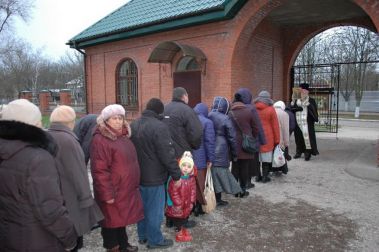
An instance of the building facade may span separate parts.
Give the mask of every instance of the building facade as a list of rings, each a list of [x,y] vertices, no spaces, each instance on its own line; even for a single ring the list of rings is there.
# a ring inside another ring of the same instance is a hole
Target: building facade
[[[139,115],[151,97],[161,98],[165,103],[170,101],[173,87],[184,86],[190,93],[190,106],[202,101],[210,106],[214,96],[224,96],[231,99],[235,91],[241,87],[248,87],[255,96],[262,89],[268,90],[275,99],[289,100],[291,85],[290,71],[298,53],[308,40],[317,34],[332,27],[344,25],[355,25],[364,27],[377,33],[379,28],[379,5],[377,1],[369,0],[332,0],[328,1],[306,0],[222,0],[206,0],[202,1],[188,0],[177,1],[171,0],[133,0],[120,8],[71,39],[68,43],[71,47],[85,53],[85,77],[88,113],[97,113],[108,104],[119,103],[125,106],[128,112],[128,118],[132,119]]]

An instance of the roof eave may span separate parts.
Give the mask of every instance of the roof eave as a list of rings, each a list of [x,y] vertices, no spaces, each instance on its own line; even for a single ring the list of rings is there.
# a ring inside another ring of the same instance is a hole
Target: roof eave
[[[188,17],[170,21],[168,22],[142,27],[131,30],[126,31],[113,34],[104,35],[100,35],[97,37],[93,37],[80,40],[71,40],[65,44],[70,45],[71,48],[82,49],[92,46],[100,44],[122,40],[146,35],[161,32],[183,28],[197,25],[220,21],[230,19],[234,17],[247,1],[248,0],[229,0],[225,5],[225,9],[207,13],[201,15]]]

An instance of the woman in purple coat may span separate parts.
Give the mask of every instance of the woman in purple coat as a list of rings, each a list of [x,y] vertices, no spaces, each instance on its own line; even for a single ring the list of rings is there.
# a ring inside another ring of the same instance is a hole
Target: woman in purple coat
[[[196,204],[194,210],[195,217],[203,213],[201,205],[206,204],[203,193],[205,188],[205,180],[207,169],[211,168],[215,155],[215,134],[213,122],[208,118],[208,107],[204,103],[200,103],[195,106],[194,110],[198,116],[203,128],[203,135],[201,143],[199,149],[193,151],[193,158],[196,166],[198,170],[196,178],[197,185],[196,200]]]
[[[104,215],[104,219],[100,224],[102,229],[103,245],[108,251],[137,251],[138,247],[129,244],[125,228],[128,225],[134,224],[143,219],[143,209],[142,200],[139,188],[140,178],[140,170],[136,151],[134,146],[129,138],[131,135],[131,129],[125,119],[125,110],[121,105],[113,104],[104,108],[97,120],[97,126],[92,140],[91,149],[91,169],[93,181],[95,199],[100,207]]]

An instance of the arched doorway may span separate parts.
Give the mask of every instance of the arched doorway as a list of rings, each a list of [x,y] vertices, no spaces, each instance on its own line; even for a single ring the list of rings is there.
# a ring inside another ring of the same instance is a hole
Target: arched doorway
[[[175,60],[177,62],[173,72],[173,88],[178,87],[182,87],[187,90],[189,97],[189,106],[194,107],[197,103],[201,102],[201,82],[202,76],[205,72],[205,66],[206,58],[204,54],[200,49],[193,46],[187,45],[172,41],[167,41],[161,43],[155,47],[150,56],[148,62],[153,63],[166,63],[173,64]]]
[[[186,89],[188,93],[189,97],[189,106],[194,107],[197,103],[201,102],[201,69],[199,64],[194,57],[190,56],[184,56],[179,60],[177,64],[176,69],[173,75],[174,88],[177,87],[182,87]]]

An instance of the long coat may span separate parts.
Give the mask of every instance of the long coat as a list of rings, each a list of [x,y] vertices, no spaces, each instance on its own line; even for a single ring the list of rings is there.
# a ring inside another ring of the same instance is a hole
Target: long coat
[[[131,134],[130,128],[125,120],[124,125],[123,133],[118,135],[108,127],[99,115],[98,124],[93,137],[91,147],[91,169],[93,180],[95,199],[100,207],[104,215],[104,220],[100,223],[102,227],[109,228],[123,227],[127,225],[134,224],[143,219],[143,209],[142,200],[139,188],[140,178],[140,170],[136,151],[134,146],[129,138]],[[105,202],[114,199],[114,204],[109,204]]]
[[[255,104],[259,114],[263,127],[266,140],[266,144],[265,145],[261,145],[260,150],[260,152],[268,152],[273,151],[274,147],[280,142],[280,137],[279,124],[275,110],[272,105],[268,105],[262,102],[256,102]]]
[[[59,178],[54,159],[57,147],[50,135],[39,128],[15,121],[0,121],[0,251],[62,251],[66,248],[72,248],[76,243],[77,235],[64,205],[59,183]]]
[[[213,103],[211,112],[209,114],[209,119],[213,122],[215,130],[216,137],[215,152],[215,158],[212,166],[221,167],[229,167],[231,158],[233,159],[237,157],[237,153],[236,132],[232,122],[230,118],[227,114],[229,111],[229,102],[223,97],[215,97]]]
[[[286,147],[290,146],[289,145],[289,139],[290,135],[289,126],[289,116],[287,112],[286,112],[281,108],[276,107],[275,109],[277,116],[279,124],[280,132],[280,144]]]
[[[168,202],[166,210],[166,215],[170,217],[179,218],[187,218],[190,214],[194,204],[196,200],[196,184],[194,176],[191,175],[186,178],[182,177],[180,186],[175,185],[175,181],[171,179],[169,180],[168,189],[168,193],[172,202]]]
[[[311,149],[310,151],[312,155],[318,155],[319,153],[318,151],[315,131],[315,125],[314,127],[315,122],[318,122],[318,116],[317,105],[314,99],[310,97],[309,98],[309,104],[307,107],[308,112],[307,115],[307,122],[309,138]],[[294,133],[295,135],[296,149],[296,153],[304,153],[306,150],[306,145],[304,139],[303,134],[299,126],[297,121],[296,120],[296,125]],[[296,113],[299,113],[301,108],[295,103],[291,106],[292,111],[295,113],[295,119],[296,117]]]
[[[202,125],[203,129],[203,135],[201,143],[199,149],[193,151],[193,158],[196,166],[199,170],[207,168],[207,162],[213,162],[215,157],[215,134],[213,122],[208,118],[208,109],[206,105],[202,103],[200,103],[195,106],[194,110],[197,114]]]
[[[236,130],[236,134],[237,158],[240,159],[254,159],[254,154],[249,153],[245,152],[242,148],[242,133],[246,134],[250,136],[258,137],[258,128],[253,115],[250,110],[246,105],[241,102],[234,102],[231,107],[231,111],[229,113],[230,118],[231,118],[234,126]]]
[[[62,193],[70,218],[74,224],[77,234],[81,236],[90,231],[93,226],[103,219],[103,215],[100,209],[94,200],[91,193],[87,169],[85,164],[83,151],[74,133],[65,125],[58,123],[52,123],[49,129],[49,133],[53,136],[58,146],[58,151],[55,158],[60,179]]]

